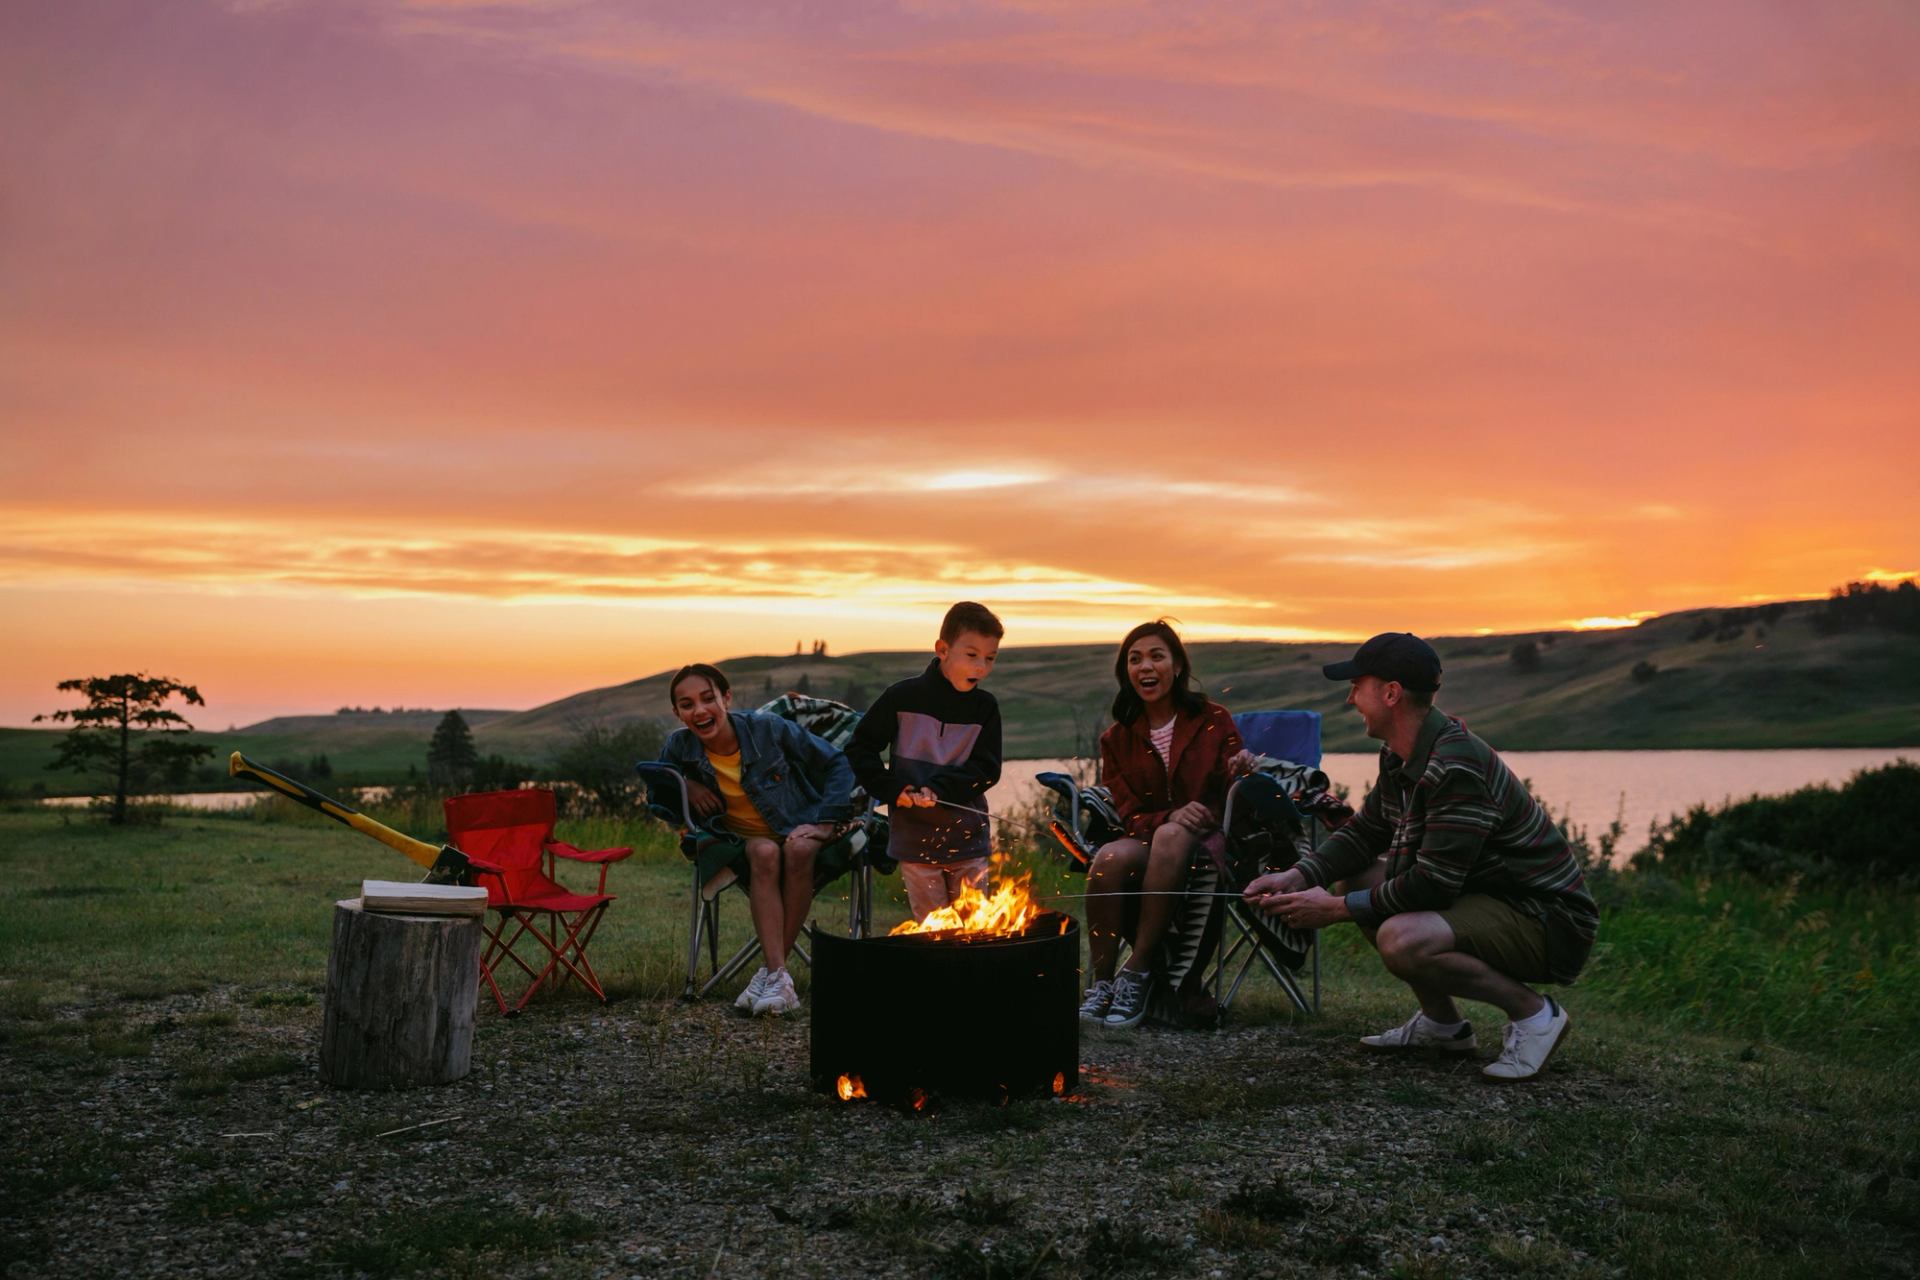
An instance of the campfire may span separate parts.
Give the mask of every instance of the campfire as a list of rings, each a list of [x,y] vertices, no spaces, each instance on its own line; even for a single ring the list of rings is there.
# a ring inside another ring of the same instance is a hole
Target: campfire
[[[967,890],[952,906],[878,936],[856,940],[815,932],[810,1070],[815,1088],[848,1103],[870,1098],[922,1110],[944,1097],[967,1097],[998,1101],[1069,1094],[1078,1084],[1079,929],[1071,917],[1041,908],[1031,894],[1030,877],[997,854],[987,890]]]
[[[1011,861],[1005,854],[995,854],[992,859],[988,892],[984,892],[969,885],[963,888],[957,901],[928,915],[923,922],[905,921],[890,931],[890,936],[917,934],[960,934],[992,936],[1009,936],[1023,933],[1042,912],[1030,894],[1031,872],[1006,873]]]

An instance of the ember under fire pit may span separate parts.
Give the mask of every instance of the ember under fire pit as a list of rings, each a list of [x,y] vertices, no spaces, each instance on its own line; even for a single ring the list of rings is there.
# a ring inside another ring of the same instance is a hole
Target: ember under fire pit
[[[928,1097],[963,1097],[993,1100],[1067,1094],[1078,1085],[1079,930],[1076,921],[1058,912],[1041,912],[1014,934],[912,933],[854,939],[814,933],[810,1071],[814,1087],[847,1099],[862,1097],[921,1106]]]

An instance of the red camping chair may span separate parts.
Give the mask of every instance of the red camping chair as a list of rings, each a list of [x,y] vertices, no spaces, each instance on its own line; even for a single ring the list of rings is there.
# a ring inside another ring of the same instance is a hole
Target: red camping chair
[[[629,857],[631,848],[584,851],[554,838],[556,811],[554,793],[543,788],[458,795],[444,801],[449,842],[468,856],[476,881],[487,889],[493,921],[486,925],[487,944],[481,959],[482,978],[490,988],[503,1014],[517,1014],[543,985],[561,986],[570,977],[577,978],[604,1003],[607,997],[585,954],[588,944],[613,897],[605,893],[607,864]],[[598,889],[592,894],[573,893],[554,878],[557,857],[600,866]],[[531,980],[511,1009],[494,973],[502,960],[512,960]],[[515,950],[525,938],[534,939],[545,953],[545,966],[537,968]]]

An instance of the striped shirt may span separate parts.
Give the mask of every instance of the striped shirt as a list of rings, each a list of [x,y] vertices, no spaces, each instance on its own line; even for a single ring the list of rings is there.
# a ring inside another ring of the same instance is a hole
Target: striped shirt
[[[1359,874],[1383,853],[1386,857],[1385,880],[1376,887],[1347,895],[1354,919],[1370,926],[1401,912],[1445,910],[1464,892],[1498,897],[1544,922],[1549,970],[1556,981],[1571,982],[1584,964],[1595,937],[1599,913],[1563,834],[1494,750],[1457,721],[1436,709],[1429,709],[1409,760],[1382,749],[1378,781],[1353,819],[1297,865],[1312,887]]]

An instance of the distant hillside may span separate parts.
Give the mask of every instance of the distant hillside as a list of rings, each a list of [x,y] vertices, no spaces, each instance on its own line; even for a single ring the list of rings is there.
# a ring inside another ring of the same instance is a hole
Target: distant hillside
[[[1822,602],[1795,602],[1739,608],[1682,611],[1619,630],[1437,638],[1446,674],[1440,704],[1507,749],[1694,748],[1920,745],[1920,644],[1912,635],[1877,626],[1828,635],[1813,625]],[[1096,741],[1114,690],[1111,645],[1010,646],[987,685],[1001,702],[1009,756],[1042,757],[1069,754]],[[1323,678],[1321,664],[1351,655],[1353,642],[1292,644],[1249,641],[1192,645],[1194,668],[1211,695],[1232,709],[1291,707],[1323,712],[1327,750],[1371,750],[1345,700],[1346,687]],[[740,657],[721,663],[734,682],[737,705],[802,686],[822,695],[864,702],[892,681],[921,670],[929,653],[877,652],[831,657]],[[495,721],[476,735],[483,749],[525,756],[584,722],[667,717],[667,672],[587,692]],[[1513,656],[1530,646],[1534,661]]]
[[[1659,617],[1627,630],[1435,638],[1446,671],[1440,704],[1505,750],[1920,746],[1920,639],[1883,625],[1829,633],[1816,626],[1824,602],[1793,602],[1743,608],[1691,610]],[[1114,690],[1111,645],[1025,646],[1008,646],[987,686],[1001,702],[1009,757],[1053,757],[1093,749]],[[1354,642],[1289,644],[1250,641],[1193,645],[1195,670],[1212,696],[1234,710],[1289,707],[1320,710],[1330,751],[1371,750],[1355,716],[1343,706],[1346,687],[1323,679],[1320,665],[1350,655]],[[392,780],[424,766],[427,742],[442,712],[281,718],[232,734],[201,735],[222,754],[238,748],[262,760],[300,761],[325,753],[338,782]],[[540,766],[583,725],[646,719],[669,721],[666,671],[515,713],[464,710],[480,749]],[[798,687],[863,705],[893,681],[921,671],[931,654],[915,650],[827,657],[751,656],[724,660],[740,706]],[[44,771],[59,731],[0,729],[0,784],[17,793],[37,781],[59,794],[81,789],[76,775]]]
[[[421,710],[391,712],[339,712],[329,715],[280,716],[235,730],[242,734],[280,735],[289,734],[324,734],[343,741],[362,735],[383,736],[392,731],[417,732],[424,729],[429,736],[445,715],[446,710]],[[472,729],[517,713],[510,710],[457,708]]]

